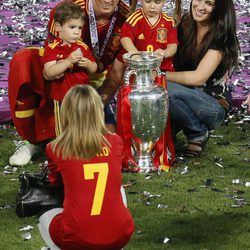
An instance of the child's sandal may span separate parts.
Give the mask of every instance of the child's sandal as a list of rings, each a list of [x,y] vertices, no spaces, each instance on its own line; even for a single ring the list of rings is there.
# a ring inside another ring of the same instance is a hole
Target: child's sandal
[[[186,157],[190,157],[191,158],[196,156],[200,156],[200,155],[203,150],[203,148],[201,142],[189,142],[186,147],[185,151],[185,155]]]
[[[185,155],[186,157],[190,157],[191,158],[196,156],[200,156],[200,155],[202,152],[204,148],[208,141],[209,137],[209,135],[207,135],[203,140],[195,141],[189,141],[186,147],[185,151]]]

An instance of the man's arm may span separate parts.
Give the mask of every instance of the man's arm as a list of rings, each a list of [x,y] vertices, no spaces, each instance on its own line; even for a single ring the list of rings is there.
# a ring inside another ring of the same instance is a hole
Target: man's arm
[[[110,102],[115,95],[117,91],[121,85],[123,79],[123,75],[125,68],[124,64],[117,59],[116,58],[109,73],[108,77],[104,80],[103,84],[99,89],[98,87],[98,92],[101,96],[103,102],[105,106],[110,103]]]

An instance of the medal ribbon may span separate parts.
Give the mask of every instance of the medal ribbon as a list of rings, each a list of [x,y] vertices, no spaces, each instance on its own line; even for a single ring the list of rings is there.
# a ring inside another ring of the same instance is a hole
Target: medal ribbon
[[[93,7],[92,0],[89,0],[89,23],[91,42],[93,51],[95,56],[99,59],[101,59],[104,53],[114,29],[115,23],[117,19],[118,7],[116,7],[111,20],[108,31],[104,40],[104,41],[100,51],[99,46],[99,45],[97,28],[95,16]]]

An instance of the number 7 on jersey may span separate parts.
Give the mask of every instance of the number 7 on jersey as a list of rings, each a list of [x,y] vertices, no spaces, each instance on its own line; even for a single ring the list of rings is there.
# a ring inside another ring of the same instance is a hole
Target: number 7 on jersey
[[[96,185],[93,202],[91,212],[91,216],[96,215],[100,215],[101,210],[107,181],[108,173],[109,169],[108,168],[108,164],[106,163],[95,163],[93,164],[85,164],[83,165],[84,175],[85,180],[91,180],[95,178],[94,173],[98,173],[98,175]]]

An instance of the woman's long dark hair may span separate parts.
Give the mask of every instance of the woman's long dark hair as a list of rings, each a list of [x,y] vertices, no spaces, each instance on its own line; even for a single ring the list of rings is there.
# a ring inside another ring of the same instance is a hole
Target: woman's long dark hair
[[[240,50],[238,40],[236,34],[236,20],[234,6],[232,0],[216,0],[214,8],[209,21],[209,30],[199,45],[197,47],[197,25],[192,15],[192,1],[190,7],[190,13],[183,16],[179,29],[180,33],[179,41],[180,47],[178,53],[178,60],[180,65],[188,58],[192,58],[194,62],[194,65],[198,66],[198,64],[203,57],[206,53],[211,43],[216,45],[222,53],[223,57],[222,62],[226,68],[230,70],[233,66],[237,66],[238,62],[238,55]]]

